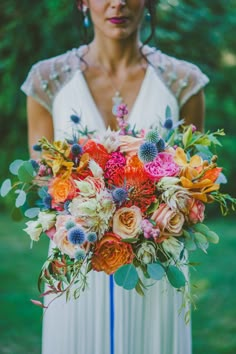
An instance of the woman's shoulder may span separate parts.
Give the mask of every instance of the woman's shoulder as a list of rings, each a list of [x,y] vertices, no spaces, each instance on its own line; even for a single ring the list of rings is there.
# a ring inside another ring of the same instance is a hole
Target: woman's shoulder
[[[35,99],[47,109],[51,112],[52,108],[52,103],[54,98],[60,89],[69,81],[70,81],[76,71],[80,70],[81,66],[81,59],[84,47],[76,48],[67,51],[67,52],[57,56],[39,61],[32,66],[28,74],[26,79],[22,85],[21,89],[26,95],[31,96]]]
[[[189,98],[199,92],[209,81],[208,77],[201,71],[199,67],[190,62],[170,56],[155,48],[145,47],[144,55],[145,54],[149,63],[154,67],[155,71],[160,78],[163,82],[169,89],[178,101],[180,107],[184,105]]]

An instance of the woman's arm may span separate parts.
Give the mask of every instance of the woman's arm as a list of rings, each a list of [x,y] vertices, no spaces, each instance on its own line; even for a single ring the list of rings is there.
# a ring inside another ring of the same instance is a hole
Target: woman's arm
[[[27,98],[27,106],[28,128],[28,140],[30,156],[35,159],[38,155],[32,148],[33,145],[37,143],[39,139],[43,136],[47,138],[48,140],[53,141],[53,122],[51,114],[40,104],[29,95]]]
[[[205,105],[204,93],[201,89],[197,94],[192,96],[183,106],[181,109],[180,114],[180,118],[185,120],[186,125],[190,124],[194,124],[197,128],[198,130],[203,131],[204,129],[204,125]]]

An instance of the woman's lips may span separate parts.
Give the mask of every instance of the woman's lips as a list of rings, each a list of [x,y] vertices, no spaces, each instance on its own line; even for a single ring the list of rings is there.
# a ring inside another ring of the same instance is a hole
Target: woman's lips
[[[128,18],[126,17],[111,17],[113,18],[109,18],[109,21],[114,24],[122,24],[126,22]]]

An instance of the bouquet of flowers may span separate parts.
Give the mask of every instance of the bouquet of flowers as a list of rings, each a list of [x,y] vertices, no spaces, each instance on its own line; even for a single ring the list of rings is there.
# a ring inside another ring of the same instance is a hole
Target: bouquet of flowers
[[[39,289],[43,283],[47,283],[47,291],[42,294],[53,294],[57,297],[65,293],[69,299],[71,292],[76,299],[87,286],[87,276],[90,271],[104,272],[109,275],[114,274],[115,283],[128,290],[134,289],[143,296],[146,287],[166,276],[172,286],[179,289],[187,285],[182,266],[188,264],[188,251],[195,251],[198,247],[206,253],[209,243],[218,243],[218,235],[203,224],[205,207],[207,203],[218,202],[224,214],[236,205],[236,199],[219,191],[220,183],[224,183],[226,179],[217,165],[217,157],[211,151],[216,145],[220,145],[218,137],[224,135],[223,131],[200,133],[193,125],[185,126],[182,120],[174,125],[169,107],[166,110],[166,116],[161,126],[139,131],[129,125],[126,120],[127,112],[126,106],[120,105],[116,118],[120,129],[116,132],[109,129],[101,136],[82,126],[80,117],[74,113],[71,117],[72,135],[63,141],[49,142],[44,136],[33,149],[40,151],[38,159],[26,161],[16,160],[10,166],[10,170],[14,176],[13,182],[9,179],[5,180],[1,188],[1,195],[5,196],[11,191],[15,197],[15,207],[23,209],[25,216],[32,219],[26,223],[25,230],[33,242],[38,242],[44,233],[53,241],[54,248],[42,268],[39,278]]]

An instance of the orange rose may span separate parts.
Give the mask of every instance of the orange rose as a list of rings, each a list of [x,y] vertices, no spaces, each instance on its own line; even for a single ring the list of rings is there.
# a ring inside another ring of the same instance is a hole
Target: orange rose
[[[97,242],[91,262],[93,270],[98,271],[103,271],[108,275],[113,273],[120,267],[125,264],[128,264],[132,262],[134,256],[131,245],[127,243],[123,242],[119,236],[113,233],[106,233],[101,240]]]
[[[56,178],[52,180],[52,182],[49,187],[49,193],[52,197],[54,203],[62,203],[66,201],[67,199],[71,199],[75,196],[76,192],[76,186],[72,178],[65,179],[59,178],[61,177],[56,177]]]

